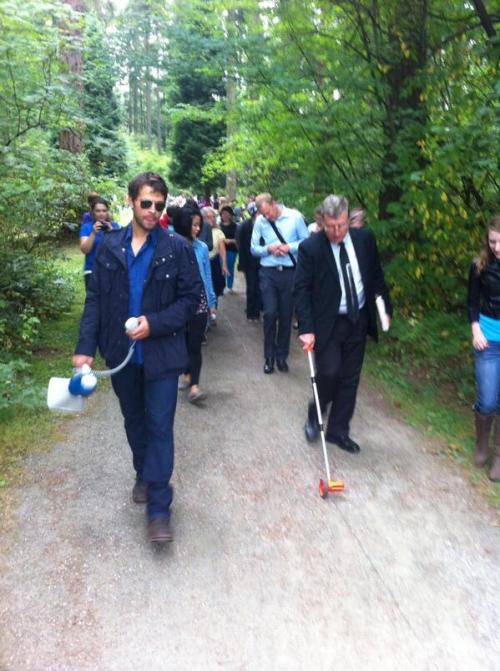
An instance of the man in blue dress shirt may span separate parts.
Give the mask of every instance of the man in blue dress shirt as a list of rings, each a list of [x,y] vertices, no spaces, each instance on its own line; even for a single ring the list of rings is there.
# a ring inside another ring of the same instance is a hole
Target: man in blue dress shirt
[[[299,244],[310,235],[303,217],[298,210],[289,208],[279,203],[268,193],[260,193],[254,201],[259,213],[254,226],[251,241],[251,253],[260,259],[259,279],[263,305],[264,329],[264,373],[269,374],[274,373],[274,362],[280,372],[288,372],[287,356],[288,358],[293,312],[293,299],[292,294],[297,256]]]
[[[136,480],[132,493],[134,503],[147,503],[148,535],[151,542],[171,542],[170,511],[173,495],[170,483],[174,460],[173,426],[177,397],[178,376],[187,367],[186,325],[195,312],[201,295],[202,284],[192,247],[176,234],[164,230],[158,224],[168,193],[164,180],[157,174],[148,172],[137,176],[128,186],[129,202],[134,216],[128,227],[108,232],[99,248],[88,288],[73,365],[79,369],[84,363],[92,366],[97,346],[110,369],[116,366],[126,357],[131,341],[136,343],[131,361],[111,379],[124,419],[125,430],[132,454]],[[138,318],[138,327],[126,335],[124,325],[129,316]]]

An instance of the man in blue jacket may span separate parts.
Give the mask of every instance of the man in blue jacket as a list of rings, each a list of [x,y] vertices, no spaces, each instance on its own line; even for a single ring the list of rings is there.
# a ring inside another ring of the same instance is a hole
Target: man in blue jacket
[[[97,346],[109,367],[114,367],[124,360],[132,340],[136,343],[132,359],[126,367],[112,377],[113,388],[119,400],[128,441],[132,451],[136,480],[132,495],[135,503],[147,503],[148,535],[152,542],[171,542],[170,509],[173,495],[170,483],[174,456],[173,427],[177,398],[178,375],[186,368],[188,362],[185,332],[187,322],[195,312],[202,289],[198,267],[191,247],[176,234],[163,230],[158,224],[168,193],[167,185],[158,174],[147,172],[137,176],[128,186],[128,199],[133,212],[132,221],[127,227],[108,233],[100,246],[86,298],[73,365],[78,368],[85,364],[92,366]],[[128,317],[138,317],[139,326],[126,335],[124,325]]]

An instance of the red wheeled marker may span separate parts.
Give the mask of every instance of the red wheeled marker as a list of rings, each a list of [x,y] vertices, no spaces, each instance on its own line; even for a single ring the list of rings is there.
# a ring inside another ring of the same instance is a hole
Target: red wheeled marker
[[[315,369],[312,349],[308,349],[307,352],[310,369],[313,392],[317,413],[317,415],[320,431],[324,459],[327,478],[326,482],[320,478],[318,488],[321,498],[326,498],[329,493],[339,493],[344,491],[345,487],[344,482],[340,480],[332,480],[330,471],[326,444],[320,404],[315,375]]]

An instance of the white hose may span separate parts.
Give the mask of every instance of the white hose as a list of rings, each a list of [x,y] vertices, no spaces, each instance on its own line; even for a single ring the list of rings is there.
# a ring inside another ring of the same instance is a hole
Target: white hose
[[[133,342],[130,347],[129,351],[126,357],[122,363],[115,367],[116,368],[100,371],[93,371],[92,369],[92,374],[97,378],[103,378],[108,377],[120,371],[127,365],[131,358],[133,354],[136,342]]]

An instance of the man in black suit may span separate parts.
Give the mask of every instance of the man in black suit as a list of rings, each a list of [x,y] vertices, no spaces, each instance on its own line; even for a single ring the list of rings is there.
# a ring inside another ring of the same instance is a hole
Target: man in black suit
[[[349,437],[349,425],[354,411],[367,334],[377,340],[376,297],[380,295],[384,299],[387,315],[393,314],[390,299],[379,257],[374,235],[367,229],[349,229],[348,202],[343,196],[329,195],[322,204],[323,230],[300,243],[294,288],[295,309],[298,316],[300,340],[304,350],[315,348],[318,392],[322,412],[332,403],[326,431],[326,440],[351,453],[358,453],[361,447]],[[308,441],[314,441],[320,433],[314,401],[309,406],[305,431]]]

